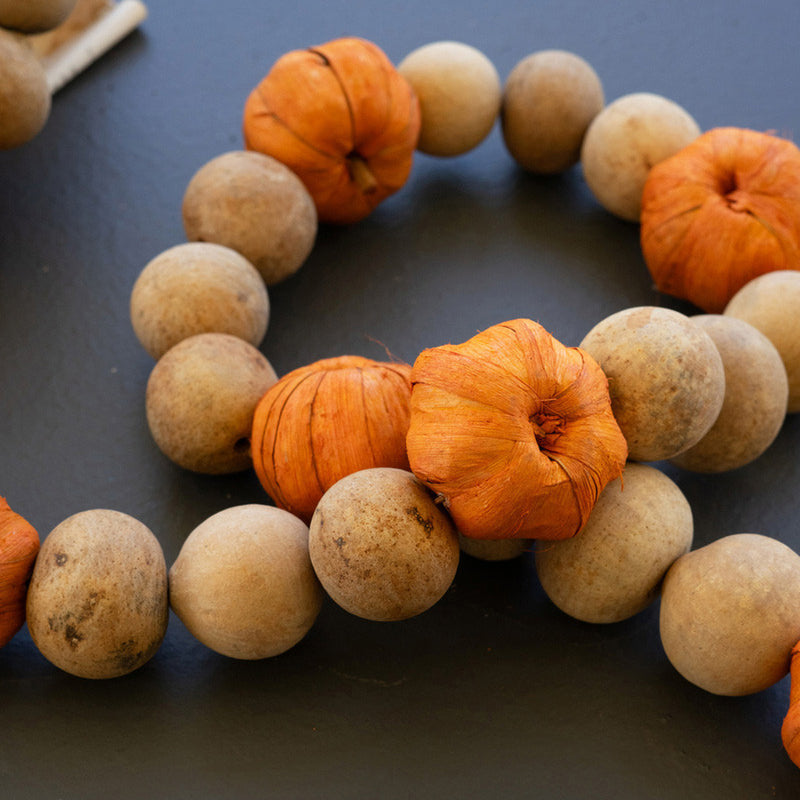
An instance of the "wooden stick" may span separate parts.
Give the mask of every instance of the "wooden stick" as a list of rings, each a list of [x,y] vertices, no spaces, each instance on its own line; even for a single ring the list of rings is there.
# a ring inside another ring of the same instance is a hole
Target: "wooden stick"
[[[41,40],[42,50],[40,57],[46,72],[51,93],[55,93],[120,41],[136,29],[147,16],[147,8],[141,0],[122,0],[111,4],[82,30],[78,30],[58,46],[45,50],[46,42]]]

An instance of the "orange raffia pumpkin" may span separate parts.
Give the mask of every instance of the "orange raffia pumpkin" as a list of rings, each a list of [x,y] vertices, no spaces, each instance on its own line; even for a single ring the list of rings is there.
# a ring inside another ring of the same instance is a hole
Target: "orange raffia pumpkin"
[[[22,626],[25,620],[26,595],[28,583],[40,545],[38,533],[32,525],[10,508],[5,498],[0,497],[0,648],[9,642]]]
[[[253,464],[260,482],[277,506],[291,512],[308,522],[324,492],[339,479],[359,470],[375,467],[394,467],[409,470],[404,440],[409,425],[410,365],[375,361],[358,356],[342,356],[318,361],[285,374],[263,397],[255,410],[251,441]]]
[[[781,727],[781,735],[784,748],[794,764],[800,767],[800,640],[792,649],[790,657],[790,689],[789,706]]]
[[[346,37],[315,47],[290,52],[282,56],[250,94],[244,108],[243,128],[245,147],[272,156],[289,167],[300,177],[314,200],[321,222],[353,223],[367,216],[382,201],[402,187],[409,176],[420,129],[419,103],[410,85],[376,44],[360,38]]]
[[[537,323],[520,318],[491,327],[462,344],[437,347],[421,352],[412,368],[411,418],[407,446],[411,470],[442,500],[462,535],[479,539],[527,538],[560,539],[571,537],[582,528],[604,485],[621,474],[627,455],[627,444],[612,414],[607,380],[598,363],[582,349],[565,347]]]
[[[742,286],[763,273],[785,269],[800,269],[800,149],[787,139],[746,129],[728,127],[709,130],[678,153],[652,167],[643,189],[640,237],[644,259],[659,291],[687,300],[709,313],[721,313],[728,301]]]

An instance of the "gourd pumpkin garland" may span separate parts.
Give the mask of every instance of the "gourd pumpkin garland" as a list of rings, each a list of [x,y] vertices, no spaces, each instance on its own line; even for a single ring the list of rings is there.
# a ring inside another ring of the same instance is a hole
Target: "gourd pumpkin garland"
[[[433,593],[434,601],[445,590],[459,559],[455,535],[479,540],[522,539],[563,540],[581,534],[600,495],[610,483],[621,489],[630,446],[614,415],[608,376],[586,348],[564,346],[533,319],[514,319],[487,328],[461,344],[427,348],[412,365],[345,356],[320,360],[271,381],[253,409],[249,459],[267,495],[294,520],[292,537],[309,583],[311,613],[303,623],[301,637],[317,612],[318,588],[306,562],[307,522],[316,536],[326,527],[336,531],[325,556],[338,568],[352,565],[344,551],[347,536],[360,527],[379,556],[368,570],[345,570],[347,581],[375,581],[381,550],[394,544],[385,532],[386,499],[394,500],[393,514],[414,533],[413,543],[430,544],[434,515],[446,523],[446,558],[434,570],[446,577]],[[299,176],[323,222],[350,223],[362,219],[407,180],[421,125],[419,105],[412,88],[377,45],[351,36],[281,57],[246,100],[243,124],[245,146],[275,158]],[[659,288],[716,313],[750,277],[774,269],[800,269],[800,150],[775,137],[737,129],[717,129],[652,168],[642,199],[641,238],[643,254]],[[24,620],[26,587],[39,547],[37,532],[0,499],[0,647],[12,637]],[[800,642],[792,650],[791,705],[781,732],[791,760],[800,765]],[[366,518],[355,486],[377,483],[412,485],[412,501],[381,495]],[[235,574],[254,568],[245,548],[232,547]],[[324,501],[343,486],[353,493],[342,509]],[[199,612],[193,591],[180,600],[187,615]],[[285,614],[295,586],[274,598]],[[239,604],[231,605],[231,625],[241,622]],[[639,466],[639,473],[668,478],[653,468]],[[247,650],[250,619],[239,630]],[[236,439],[236,454],[243,455],[247,441]],[[224,525],[214,534],[230,545]],[[364,586],[348,586],[360,600]]]

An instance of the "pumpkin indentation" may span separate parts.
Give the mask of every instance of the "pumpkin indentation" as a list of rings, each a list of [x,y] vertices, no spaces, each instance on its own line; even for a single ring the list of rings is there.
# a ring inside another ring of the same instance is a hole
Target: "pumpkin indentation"
[[[724,195],[724,199],[728,207],[733,211],[739,213],[747,213],[750,211],[749,206],[749,198],[746,192],[745,192],[740,189],[736,188]]]
[[[552,412],[546,409],[543,409],[529,416],[529,420],[534,430],[535,437],[538,445],[541,451],[545,452],[553,447],[558,439],[566,430],[567,425],[565,419],[560,415]]]
[[[735,193],[740,187],[735,173],[731,171],[723,173],[720,177],[717,188],[719,194],[727,198]]]

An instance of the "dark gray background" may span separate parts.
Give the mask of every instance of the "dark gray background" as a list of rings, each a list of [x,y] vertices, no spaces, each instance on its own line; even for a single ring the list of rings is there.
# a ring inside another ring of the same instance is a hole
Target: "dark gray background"
[[[126,678],[96,683],[64,675],[40,656],[24,629],[0,654],[0,793],[4,797],[345,797],[740,798],[795,798],[800,791],[800,773],[783,752],[778,731],[788,698],[788,679],[758,695],[733,699],[708,695],[682,679],[665,659],[658,637],[657,606],[620,625],[590,626],[565,617],[543,596],[529,558],[491,565],[464,557],[452,590],[428,613],[403,623],[383,624],[358,621],[328,603],[305,641],[281,657],[257,663],[230,661],[203,648],[173,617],[163,647],[145,667]],[[800,124],[797,41],[800,7],[796,2],[555,2],[291,2],[153,0],[143,28],[58,94],[46,129],[30,144],[0,157],[0,492],[45,535],[71,513],[99,506],[129,512],[153,528],[170,564],[193,526],[227,505],[267,500],[252,474],[211,478],[182,472],[158,452],[147,431],[142,398],[152,361],[137,344],[128,319],[129,290],[146,261],[184,239],[179,206],[189,177],[208,159],[241,145],[241,109],[247,94],[282,52],[352,34],[375,40],[395,62],[420,44],[439,39],[457,39],[484,50],[504,79],[519,58],[553,46],[578,52],[597,69],[609,100],[633,91],[659,92],[687,107],[703,128],[734,124],[796,135]],[[423,347],[466,339],[479,329],[520,315],[538,320],[566,344],[577,344],[594,322],[628,305],[655,304],[693,311],[654,292],[640,256],[637,227],[614,219],[593,201],[577,168],[556,179],[532,178],[514,168],[497,129],[476,151],[449,161],[418,156],[409,184],[365,222],[349,228],[321,230],[312,256],[296,276],[271,291],[272,319],[263,350],[280,374],[321,357],[351,353],[383,357],[383,346],[410,362]],[[706,477],[671,472],[694,507],[697,547],[731,532],[767,533],[798,549],[800,422],[790,417],[776,443],[756,464],[726,475]]]

